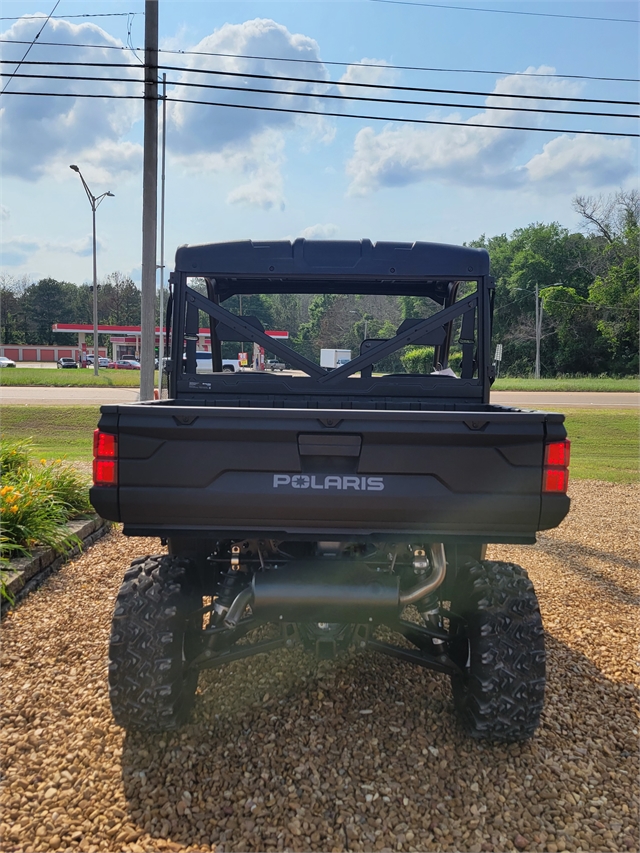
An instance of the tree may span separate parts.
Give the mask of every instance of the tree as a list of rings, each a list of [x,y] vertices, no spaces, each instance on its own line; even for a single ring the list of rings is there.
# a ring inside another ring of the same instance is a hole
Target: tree
[[[574,209],[581,215],[584,230],[599,244],[601,260],[598,273],[590,286],[588,300],[595,313],[598,331],[606,342],[610,355],[609,372],[621,374],[637,374],[639,367],[638,351],[640,342],[638,332],[640,288],[639,283],[640,194],[637,190],[627,191],[620,190],[612,195],[595,197],[575,197]]]
[[[526,375],[532,373],[535,357],[535,296],[536,284],[540,293],[554,285],[562,284],[552,290],[567,288],[576,295],[578,301],[587,299],[592,280],[593,249],[583,235],[571,233],[557,223],[536,223],[516,230],[509,237],[505,234],[487,239],[484,235],[470,245],[487,249],[491,257],[492,272],[496,280],[494,319],[494,341],[504,344],[502,368],[503,374]],[[553,375],[566,371],[587,373],[593,370],[594,339],[601,338],[594,320],[581,308],[581,323],[574,323],[574,332],[580,327],[580,335],[571,335],[571,320],[566,310],[560,315],[552,309],[558,305],[557,297],[543,315],[541,347],[541,366],[543,375]],[[568,345],[571,339],[570,354],[564,352],[564,344]],[[562,327],[563,338],[558,337],[558,322]]]
[[[98,301],[100,322],[111,325],[139,325],[141,314],[141,293],[130,277],[116,271],[106,277],[99,288]]]
[[[2,273],[0,277],[0,344],[26,344],[26,315],[23,301],[24,293],[32,285],[26,276],[18,277]]]
[[[26,343],[50,345],[57,344],[70,345],[76,342],[76,336],[70,334],[64,335],[52,333],[52,325],[59,322],[64,323],[73,322],[76,307],[77,291],[76,285],[68,282],[60,282],[51,278],[40,279],[37,284],[32,284],[25,292],[20,302],[25,307],[26,319]]]

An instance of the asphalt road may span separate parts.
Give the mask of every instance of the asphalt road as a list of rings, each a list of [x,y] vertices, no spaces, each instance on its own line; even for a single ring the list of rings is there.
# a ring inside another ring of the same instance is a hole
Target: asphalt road
[[[0,403],[7,405],[97,405],[113,403],[131,403],[138,401],[138,389],[134,388],[32,387],[9,387],[0,388]],[[560,410],[569,407],[594,408],[637,408],[640,404],[640,393],[597,392],[516,392],[505,391],[491,393],[491,403],[528,408],[556,408]]]

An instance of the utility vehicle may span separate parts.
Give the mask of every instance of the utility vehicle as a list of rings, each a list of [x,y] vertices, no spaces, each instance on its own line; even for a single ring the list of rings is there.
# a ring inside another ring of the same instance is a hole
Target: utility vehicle
[[[451,679],[455,713],[470,736],[513,742],[531,737],[540,721],[545,687],[544,635],[536,594],[524,568],[484,558],[487,543],[535,543],[537,531],[556,527],[566,515],[569,450],[563,415],[490,404],[493,370],[490,355],[494,286],[486,250],[433,244],[297,240],[293,242],[237,242],[180,247],[170,282],[166,398],[131,405],[104,405],[95,435],[93,504],[102,517],[123,523],[124,535],[158,537],[169,553],[139,556],[126,573],[116,602],[110,645],[110,698],[116,722],[129,729],[162,730],[179,728],[190,715],[200,671],[299,642],[323,660],[345,650],[372,651],[443,673]],[[225,307],[237,295],[255,294],[306,303],[313,295],[339,318],[355,303],[397,324],[394,335],[364,340],[352,360],[328,371],[308,356],[267,335],[259,316],[238,316]],[[293,367],[294,375],[254,372],[225,373],[221,343],[252,342]],[[203,375],[196,347],[203,313],[210,319],[211,372]],[[396,633],[398,643],[380,636],[380,625]]]

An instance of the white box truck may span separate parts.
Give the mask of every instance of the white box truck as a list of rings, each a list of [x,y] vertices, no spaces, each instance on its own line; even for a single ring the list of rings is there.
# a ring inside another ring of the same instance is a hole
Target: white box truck
[[[341,366],[351,360],[351,351],[346,349],[321,349],[320,365],[321,367],[333,369]]]

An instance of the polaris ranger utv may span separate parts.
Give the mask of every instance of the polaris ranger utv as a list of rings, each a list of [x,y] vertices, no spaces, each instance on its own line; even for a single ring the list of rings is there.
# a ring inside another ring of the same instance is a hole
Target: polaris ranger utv
[[[199,671],[300,641],[322,659],[348,648],[373,651],[449,675],[458,720],[472,737],[514,742],[533,736],[543,707],[545,671],[544,630],[534,589],[522,567],[484,559],[486,543],[535,543],[536,531],[556,527],[566,515],[569,448],[562,415],[492,405],[490,348],[494,287],[486,251],[429,243],[384,243],[298,240],[294,242],[238,242],[180,247],[177,252],[168,309],[167,398],[135,404],[103,406],[95,435],[93,505],[104,518],[124,523],[124,535],[159,537],[169,554],[134,559],[117,597],[110,643],[110,697],[115,720],[127,729],[170,730],[185,723],[194,702]],[[292,294],[302,300],[313,294],[333,294],[334,301],[378,300],[399,323],[393,337],[362,340],[359,355],[330,370],[266,334],[260,319],[228,311],[235,295]],[[294,375],[224,371],[221,342],[251,341],[293,367]],[[432,362],[419,373],[402,373],[401,352],[420,346]],[[200,323],[208,314],[211,370],[204,375],[196,354]],[[405,639],[400,645],[382,640],[376,630],[383,624]],[[271,622],[272,638],[254,640],[253,629]]]

